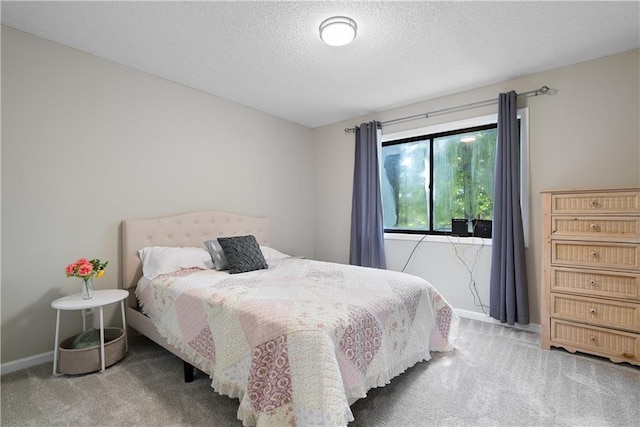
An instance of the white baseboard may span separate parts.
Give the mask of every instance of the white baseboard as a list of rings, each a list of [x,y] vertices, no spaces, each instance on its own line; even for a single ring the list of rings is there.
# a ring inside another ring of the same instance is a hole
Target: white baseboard
[[[0,364],[0,375],[4,375],[9,373],[39,365],[53,361],[53,351],[49,351],[49,352],[27,357],[6,363]]]
[[[505,323],[502,323],[495,319],[483,313],[474,312],[469,310],[457,309],[454,308],[454,312],[460,317],[467,318],[493,324],[500,325],[513,328],[536,333],[540,334],[540,325],[531,323],[529,324],[521,324],[509,325]]]

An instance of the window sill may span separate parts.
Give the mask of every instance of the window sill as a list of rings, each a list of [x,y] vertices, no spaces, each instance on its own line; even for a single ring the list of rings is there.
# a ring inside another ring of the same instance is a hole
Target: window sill
[[[440,235],[405,234],[398,233],[384,233],[384,240],[405,241],[412,241],[419,242],[421,239],[423,242],[434,243],[444,243],[451,244],[451,243],[472,245],[485,246],[490,246],[492,243],[492,239],[488,238],[470,237],[464,237]]]

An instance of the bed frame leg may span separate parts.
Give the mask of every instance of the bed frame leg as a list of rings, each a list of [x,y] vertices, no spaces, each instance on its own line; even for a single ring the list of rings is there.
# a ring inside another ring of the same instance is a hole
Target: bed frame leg
[[[185,382],[188,383],[192,382],[194,379],[194,366],[185,361],[183,361]]]

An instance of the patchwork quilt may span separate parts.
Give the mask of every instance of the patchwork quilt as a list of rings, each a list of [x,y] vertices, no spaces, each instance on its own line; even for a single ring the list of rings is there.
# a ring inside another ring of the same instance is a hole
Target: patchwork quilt
[[[452,318],[452,308],[429,283],[417,277],[398,272],[301,259],[285,258],[270,260],[268,269],[233,275],[221,271],[189,269],[159,276],[150,281],[142,279],[135,291],[142,308],[168,342],[187,354],[193,363],[211,376],[213,388],[218,392],[241,400],[237,415],[244,425],[289,426],[343,426],[354,419],[349,405],[365,396],[369,389],[386,385],[390,380],[418,362],[431,359],[430,351],[450,351],[449,335]]]

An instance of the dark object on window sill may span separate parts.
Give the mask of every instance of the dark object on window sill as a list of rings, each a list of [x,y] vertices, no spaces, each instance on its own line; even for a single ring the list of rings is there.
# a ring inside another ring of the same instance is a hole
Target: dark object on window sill
[[[486,220],[472,219],[473,231],[473,236],[477,237],[486,238],[492,238],[492,220]]]
[[[452,235],[456,235],[460,237],[465,237],[469,236],[468,227],[468,220],[466,219],[452,219]]]

